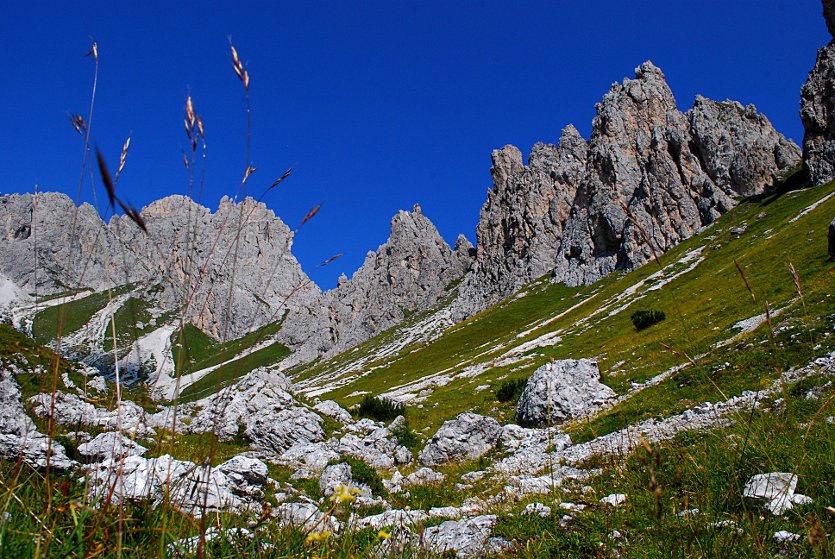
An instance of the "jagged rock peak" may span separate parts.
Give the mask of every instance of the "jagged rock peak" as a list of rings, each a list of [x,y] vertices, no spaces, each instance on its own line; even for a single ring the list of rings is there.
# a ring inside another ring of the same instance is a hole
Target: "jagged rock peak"
[[[801,119],[804,127],[803,150],[803,161],[809,181],[816,185],[823,184],[835,179],[835,98],[832,94],[835,89],[835,40],[819,50],[815,65],[801,91]],[[835,28],[835,8],[831,0],[825,0],[823,3],[824,15],[831,34]]]
[[[453,254],[460,263],[463,269],[467,271],[470,269],[475,259],[477,251],[474,246],[462,232],[457,238],[453,248]]]
[[[759,193],[779,180],[780,173],[796,164],[800,157],[799,147],[775,130],[765,115],[758,113],[754,104],[744,106],[736,101],[717,102],[697,95],[694,105],[686,114],[696,150],[706,171],[715,184],[729,195],[751,195]]]
[[[835,1],[831,0],[822,0],[823,14],[826,22],[827,28],[834,39],[835,37]]]
[[[635,77],[613,84],[597,106],[588,143],[572,125],[564,129],[558,145],[536,143],[525,167],[520,150],[510,145],[492,153],[493,188],[489,190],[477,229],[477,262],[462,284],[454,308],[456,319],[470,315],[508,295],[530,281],[551,271],[555,280],[574,285],[594,282],[616,269],[630,270],[645,263],[654,252],[663,252],[692,235],[736,204],[735,196],[760,193],[798,161],[799,149],[777,132],[755,108],[734,102],[717,103],[699,96],[688,114],[682,114],[660,68],[648,61],[635,69]]]
[[[491,155],[492,163],[491,174],[493,178],[494,188],[500,188],[508,183],[508,179],[511,175],[520,170],[524,167],[522,152],[515,146],[509,144],[501,148],[493,151]]]
[[[374,252],[369,252],[363,264],[348,281],[341,281],[336,289],[328,293],[333,342],[336,349],[344,349],[362,341],[402,320],[406,313],[431,307],[445,292],[445,288],[467,270],[467,263],[449,247],[430,220],[423,214],[419,205],[414,205],[412,212],[400,210],[392,219],[389,239]]]
[[[493,183],[481,212],[479,223],[476,230],[477,238],[476,260],[472,274],[468,275],[461,287],[454,313],[458,318],[475,312],[553,269],[563,229],[577,189],[585,173],[588,145],[573,125],[564,127],[558,145],[541,143],[534,145],[528,158],[528,166],[523,165],[521,152],[515,146],[507,146],[492,153],[493,167],[491,171]]]

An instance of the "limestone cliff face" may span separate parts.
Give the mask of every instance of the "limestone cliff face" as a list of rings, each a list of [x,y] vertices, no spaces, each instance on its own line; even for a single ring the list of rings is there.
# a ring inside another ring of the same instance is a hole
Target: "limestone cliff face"
[[[461,298],[474,308],[491,301],[493,293],[511,293],[523,285],[553,269],[553,256],[560,246],[563,230],[579,183],[585,171],[588,144],[572,125],[564,129],[558,146],[539,143],[535,145],[528,159],[528,164],[524,165],[521,152],[515,147],[509,145],[493,152],[491,172],[494,184],[482,209],[477,230],[478,244],[475,267],[461,287]]]
[[[600,103],[593,124],[586,176],[578,190],[564,234],[559,256],[555,263],[555,279],[573,285],[593,282],[617,269],[631,270],[645,263],[654,252],[661,253],[694,234],[736,204],[734,196],[757,194],[776,182],[779,172],[795,164],[799,157],[799,149],[776,132],[766,118],[757,114],[753,105],[746,108],[733,102],[717,103],[699,97],[688,114],[681,113],[660,69],[648,62],[637,68],[635,78],[613,86]]]
[[[374,252],[369,252],[363,264],[349,281],[343,275],[336,290],[327,293],[327,302],[330,314],[332,342],[336,349],[350,347],[398,323],[409,313],[429,308],[445,294],[448,286],[463,275],[469,265],[468,255],[472,246],[465,238],[459,238],[454,252],[444,240],[433,224],[422,212],[420,206],[415,205],[412,211],[401,211],[391,220],[391,233],[389,239]]]
[[[106,225],[90,205],[77,206],[64,194],[14,195],[0,197],[0,273],[25,292],[46,295],[86,286],[95,289],[132,283],[143,287],[147,299],[177,312],[216,339],[238,338],[252,329],[285,317],[279,339],[295,349],[295,362],[346,349],[402,321],[409,313],[428,309],[460,283],[450,316],[464,318],[498,301],[544,274],[571,285],[592,283],[615,270],[632,270],[687,238],[733,207],[739,197],[759,194],[800,161],[800,151],[751,106],[697,97],[691,109],[682,114],[661,70],[648,61],[635,70],[635,77],[613,85],[598,105],[588,142],[570,125],[563,130],[557,145],[537,143],[525,162],[519,149],[509,145],[492,153],[492,185],[481,211],[475,247],[461,235],[452,250],[419,208],[400,212],[392,219],[390,239],[369,256],[350,280],[343,276],[337,288],[325,294],[305,275],[291,251],[293,233],[271,210],[249,198],[238,204],[224,197],[215,213],[184,196],[168,196],[142,210],[147,234],[126,217],[114,217]],[[815,182],[828,181],[835,173],[835,46],[820,51],[818,62],[803,90],[805,163]]]
[[[0,242],[0,272],[27,292],[47,295],[83,287],[97,289],[118,285],[137,284],[146,288],[146,298],[168,309],[183,310],[186,319],[217,339],[239,337],[250,330],[281,318],[285,310],[307,316],[321,313],[321,291],[307,277],[290,251],[293,233],[271,210],[249,198],[237,205],[225,198],[215,213],[184,196],[170,196],[152,203],[141,211],[148,233],[143,232],[127,217],[114,217],[106,225],[92,206],[83,203],[79,208],[63,193],[42,193],[0,197],[0,223],[3,227]]]
[[[152,203],[141,211],[149,234],[140,231],[126,216],[113,218],[107,228],[122,241],[127,259],[132,259],[126,268],[146,272],[150,290],[162,290],[157,296],[170,307],[185,309],[187,319],[205,332],[218,339],[232,339],[242,335],[252,328],[280,319],[285,311],[295,312],[317,306],[322,293],[304,273],[291,251],[293,233],[270,209],[248,197],[237,205],[225,196],[214,213],[185,196],[170,196]]]
[[[94,208],[85,204],[77,208],[67,195],[55,193],[0,196],[0,273],[23,292],[49,295],[79,288],[97,289],[132,284],[143,291],[141,298],[174,312],[218,340],[237,338],[256,328],[283,318],[284,323],[277,338],[295,350],[294,362],[310,360],[327,352],[348,348],[400,322],[409,313],[429,308],[473,265],[475,248],[462,234],[452,250],[417,205],[412,212],[401,211],[392,219],[390,240],[370,254],[351,280],[341,279],[339,287],[326,295],[308,278],[291,252],[293,233],[269,208],[249,198],[237,204],[224,197],[215,213],[184,196],[170,196],[154,202],[141,211],[147,233],[126,216],[115,216],[105,225]]]
[[[801,118],[804,128],[803,151],[803,162],[809,181],[816,185],[823,184],[835,179],[835,40],[819,50],[815,65],[801,91]],[[835,37],[835,4],[830,0],[823,0],[824,17],[830,33]]]
[[[648,61],[636,69],[635,77],[613,85],[598,105],[588,144],[570,127],[565,129],[559,147],[537,144],[524,167],[520,151],[509,145],[493,154],[493,185],[481,214],[477,234],[478,258],[455,304],[456,317],[467,316],[501,299],[535,278],[551,271],[554,279],[572,285],[592,283],[616,270],[631,270],[697,232],[736,204],[735,197],[756,194],[775,183],[779,174],[799,162],[800,149],[774,130],[769,121],[752,107],[729,101],[718,103],[699,96],[688,113],[680,112],[662,71]]]
[[[0,271],[21,288],[28,292],[41,296],[83,287],[102,288],[113,284],[113,279],[108,276],[102,256],[108,246],[109,239],[102,239],[103,223],[95,209],[87,203],[78,207],[65,195],[57,193],[42,193],[37,195],[29,194],[13,194],[0,197]]]

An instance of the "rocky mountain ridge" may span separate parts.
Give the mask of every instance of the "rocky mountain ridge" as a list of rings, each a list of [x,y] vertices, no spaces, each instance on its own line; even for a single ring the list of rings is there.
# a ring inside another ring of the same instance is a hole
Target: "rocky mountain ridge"
[[[735,206],[737,197],[760,194],[801,161],[799,148],[776,131],[755,108],[730,101],[719,103],[699,96],[690,110],[681,114],[662,71],[649,61],[635,69],[635,78],[614,84],[598,106],[588,143],[570,125],[564,129],[558,146],[536,144],[524,166],[521,152],[511,145],[493,152],[493,186],[482,209],[477,235],[478,253],[473,273],[465,280],[455,305],[458,318],[466,317],[499,300],[544,274],[551,273],[554,281],[575,285],[592,283],[614,271],[634,269],[687,238]]]
[[[475,248],[462,234],[451,249],[418,207],[393,217],[390,239],[369,256],[350,280],[343,276],[335,289],[324,293],[306,276],[291,252],[294,233],[266,206],[249,198],[239,203],[224,197],[215,213],[184,196],[169,196],[142,209],[148,235],[123,215],[104,223],[91,205],[76,207],[68,197],[54,192],[0,197],[0,270],[18,290],[39,296],[130,284],[161,310],[175,312],[216,340],[234,339],[276,320],[284,321],[275,339],[294,350],[288,364],[301,363],[348,349],[453,295],[449,311],[432,323],[451,325],[505,298],[533,280],[549,273],[553,281],[574,285],[589,284],[617,270],[632,270],[691,236],[736,205],[738,198],[760,194],[799,167],[800,149],[776,131],[757,109],[731,101],[717,102],[698,96],[688,112],[680,112],[662,71],[649,61],[636,68],[635,78],[614,84],[598,105],[588,141],[571,124],[563,129],[558,145],[537,143],[525,163],[519,150],[511,145],[492,152],[492,185],[481,211]],[[835,153],[827,92],[835,75],[830,45],[820,51],[817,64],[803,90],[804,167],[813,183],[826,181]]]

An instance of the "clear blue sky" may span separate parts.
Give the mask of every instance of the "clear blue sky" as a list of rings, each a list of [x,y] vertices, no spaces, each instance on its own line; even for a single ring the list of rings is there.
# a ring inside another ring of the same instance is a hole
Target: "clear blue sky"
[[[244,169],[245,119],[242,90],[230,66],[227,38],[230,34],[250,72],[253,115],[252,160],[258,170],[250,180],[249,192],[258,194],[291,164],[296,173],[265,201],[293,228],[312,205],[323,203],[322,211],[299,233],[293,250],[307,272],[323,288],[333,287],[340,272],[352,274],[368,252],[387,240],[390,217],[418,202],[450,244],[461,231],[474,241],[474,229],[489,186],[490,151],[511,142],[527,154],[535,141],[556,142],[562,127],[571,122],[588,138],[595,105],[613,82],[633,74],[633,68],[649,58],[664,70],[681,109],[687,110],[696,94],[756,104],[783,133],[800,143],[799,90],[815,60],[816,49],[829,41],[818,0],[566,2],[340,1],[191,3],[171,2],[1,2],[0,34],[4,37],[3,124],[0,130],[1,192],[60,190],[76,197],[82,143],[68,123],[67,112],[87,113],[92,73],[89,36],[98,41],[101,61],[99,89],[93,124],[94,138],[114,166],[125,137],[132,133],[132,146],[119,191],[138,207],[171,193],[188,193],[179,147],[186,144],[181,122],[185,97],[190,92],[205,122],[209,153],[203,204],[215,209],[221,196],[234,194]],[[339,251],[346,256],[323,269],[315,265]],[[83,198],[93,198],[88,185]]]

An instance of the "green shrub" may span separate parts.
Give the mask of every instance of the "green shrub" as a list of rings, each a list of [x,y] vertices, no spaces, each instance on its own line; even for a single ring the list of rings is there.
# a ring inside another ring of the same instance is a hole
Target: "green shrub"
[[[420,437],[410,428],[408,422],[405,422],[391,430],[399,444],[413,451],[417,450],[420,446],[422,441]]]
[[[378,473],[371,467],[361,460],[351,457],[345,457],[333,463],[345,463],[349,465],[351,469],[352,479],[356,482],[367,485],[376,496],[383,496],[388,494]]]
[[[654,310],[638,310],[631,315],[631,319],[634,326],[638,331],[642,330],[665,319],[666,317],[664,311]]]
[[[356,410],[356,414],[361,417],[366,417],[381,421],[389,421],[394,419],[400,415],[404,415],[405,409],[405,405],[388,399],[380,398],[366,394]]]
[[[517,399],[522,393],[527,383],[528,378],[519,378],[515,379],[508,379],[502,382],[498,390],[495,391],[496,399],[500,402],[505,402]]]

